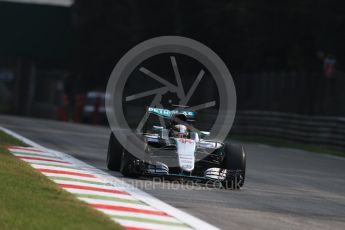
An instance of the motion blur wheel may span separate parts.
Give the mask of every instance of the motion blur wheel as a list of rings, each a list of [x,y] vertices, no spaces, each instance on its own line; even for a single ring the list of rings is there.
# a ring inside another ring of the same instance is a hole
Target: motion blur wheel
[[[241,188],[244,184],[245,179],[246,163],[246,154],[244,149],[242,145],[236,144],[225,143],[224,149],[225,155],[225,157],[223,163],[223,168],[227,170],[226,179],[223,183],[224,188],[229,189],[237,189]]]
[[[108,146],[107,161],[107,167],[109,170],[116,171],[120,171],[121,164],[122,160],[122,156],[123,148],[113,133],[111,133]]]

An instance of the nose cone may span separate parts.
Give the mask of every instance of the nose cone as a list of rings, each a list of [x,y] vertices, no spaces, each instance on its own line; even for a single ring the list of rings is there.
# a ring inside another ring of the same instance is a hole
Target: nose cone
[[[194,169],[195,161],[195,154],[196,144],[194,140],[182,138],[175,138],[177,149],[178,159],[180,168],[185,171],[190,172]]]

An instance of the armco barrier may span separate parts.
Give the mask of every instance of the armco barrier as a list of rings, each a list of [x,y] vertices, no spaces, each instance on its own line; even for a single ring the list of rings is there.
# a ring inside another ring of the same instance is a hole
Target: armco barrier
[[[236,115],[235,121],[231,132],[234,134],[271,137],[281,138],[289,140],[312,144],[332,146],[341,149],[345,150],[345,117],[310,116],[268,111],[252,111],[238,111]]]

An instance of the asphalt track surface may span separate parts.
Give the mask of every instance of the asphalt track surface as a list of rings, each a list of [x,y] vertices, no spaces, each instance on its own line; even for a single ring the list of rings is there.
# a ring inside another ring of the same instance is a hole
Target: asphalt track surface
[[[148,179],[123,179],[130,183],[135,185],[156,197],[174,206],[214,225],[222,229],[341,229],[345,229],[345,158],[336,157],[327,155],[311,153],[299,150],[272,147],[255,144],[244,144],[247,151],[247,176],[244,188],[239,191],[225,190],[217,188],[208,188],[198,185],[182,185],[177,183],[153,181]],[[85,162],[106,171],[105,163],[108,139],[110,132],[108,128],[57,122],[53,121],[23,118],[0,115],[0,126],[10,129],[46,147],[65,152]],[[112,172],[114,176],[121,177],[120,173]]]

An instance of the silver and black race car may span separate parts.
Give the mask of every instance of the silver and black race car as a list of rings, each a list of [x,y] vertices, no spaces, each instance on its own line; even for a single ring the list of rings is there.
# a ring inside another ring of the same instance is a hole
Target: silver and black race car
[[[209,132],[195,130],[190,123],[195,119],[196,113],[185,108],[179,108],[171,110],[149,107],[147,111],[148,115],[158,116],[159,118],[168,120],[168,124],[166,127],[153,125],[142,133],[135,133],[142,140],[141,153],[133,153],[129,152],[123,147],[112,132],[109,141],[107,160],[107,166],[109,170],[120,171],[125,177],[135,177],[148,176],[181,179],[189,179],[201,182],[207,182],[212,181],[219,182],[225,188],[230,188],[237,189],[243,186],[245,180],[246,162],[246,154],[242,145],[234,144],[212,140],[208,140]]]

